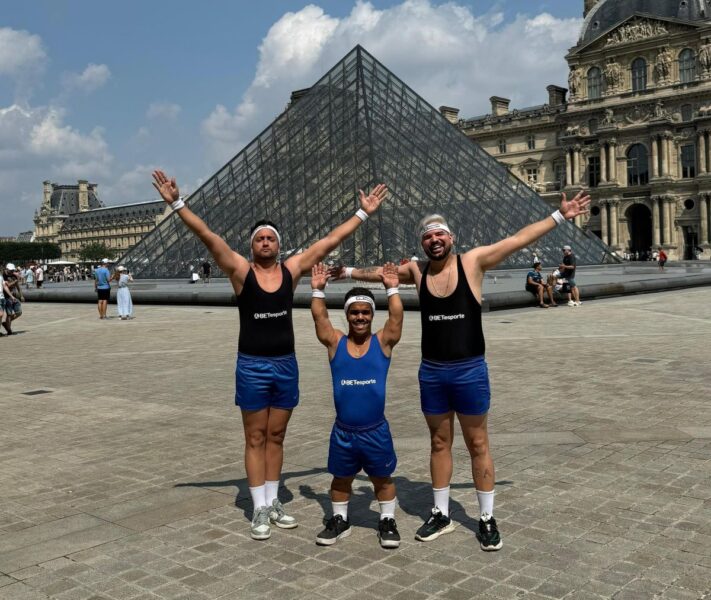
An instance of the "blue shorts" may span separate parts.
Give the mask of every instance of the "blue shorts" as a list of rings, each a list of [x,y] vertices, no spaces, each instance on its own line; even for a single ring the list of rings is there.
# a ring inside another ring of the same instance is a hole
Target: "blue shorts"
[[[395,470],[397,463],[397,458],[394,450],[392,438],[387,420],[383,421],[371,428],[366,429],[350,428],[336,422],[331,431],[328,461],[328,471],[335,477],[349,478],[354,476],[363,469],[371,477],[389,477]]]
[[[426,415],[438,415],[445,414],[451,411],[465,415],[482,415],[488,412],[490,405],[490,389],[487,365],[483,355],[478,357],[448,362],[440,362],[423,360],[419,370],[420,395],[422,412]]]
[[[270,407],[289,410],[297,406],[299,399],[299,378],[298,365],[294,354],[274,357],[255,356],[238,353],[235,373],[236,383],[235,403],[243,410],[255,411]]]
[[[9,316],[14,316],[19,317],[22,313],[22,306],[20,300],[7,298],[5,301],[5,310]]]

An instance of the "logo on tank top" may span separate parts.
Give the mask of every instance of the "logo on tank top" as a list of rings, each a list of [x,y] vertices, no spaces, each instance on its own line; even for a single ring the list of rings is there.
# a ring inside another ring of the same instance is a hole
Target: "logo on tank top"
[[[429,315],[429,321],[433,322],[434,321],[451,321],[464,319],[466,318],[465,314],[461,313],[460,314],[448,315]]]
[[[377,380],[375,379],[362,380],[348,379],[342,379],[340,383],[343,386],[356,386],[373,385],[377,384]]]
[[[262,313],[254,313],[254,320],[264,319],[277,318],[281,317],[286,316],[288,312],[286,309],[282,311],[277,313],[268,313],[270,312]]]

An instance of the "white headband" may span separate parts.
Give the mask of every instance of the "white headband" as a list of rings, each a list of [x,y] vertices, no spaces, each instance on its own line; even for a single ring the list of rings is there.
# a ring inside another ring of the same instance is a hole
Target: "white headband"
[[[279,232],[274,227],[270,225],[265,224],[257,227],[251,235],[250,240],[250,248],[252,244],[257,233],[263,229],[267,229],[272,231],[275,235],[280,246],[281,246],[281,238]]]
[[[345,302],[344,309],[347,314],[350,305],[355,303],[362,302],[368,303],[371,307],[373,314],[375,311],[375,304],[373,299],[368,296],[361,295],[357,295],[351,297]]]
[[[435,222],[424,226],[421,232],[421,238],[431,231],[438,230],[442,230],[451,235],[451,231],[447,225],[443,223]]]

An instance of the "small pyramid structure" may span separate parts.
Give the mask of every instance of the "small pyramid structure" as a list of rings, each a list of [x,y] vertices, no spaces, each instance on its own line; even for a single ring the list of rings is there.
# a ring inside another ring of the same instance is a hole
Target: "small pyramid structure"
[[[457,253],[479,246],[491,244],[550,214],[551,208],[533,191],[465,135],[363,48],[358,45],[241,151],[188,198],[189,207],[236,251],[249,257],[249,230],[257,220],[267,218],[279,225],[284,259],[312,244],[350,216],[359,206],[358,189],[366,190],[383,181],[391,193],[378,212],[338,249],[336,259],[345,264],[376,264],[422,254],[417,226],[422,217],[431,213],[443,214],[453,229]],[[183,278],[209,255],[200,241],[185,227],[178,215],[173,213],[120,260],[141,278]],[[533,249],[545,265],[559,264],[562,245],[571,244],[579,264],[597,264],[614,261],[609,248],[593,235],[567,222],[525,250],[510,257],[500,267],[529,267]]]

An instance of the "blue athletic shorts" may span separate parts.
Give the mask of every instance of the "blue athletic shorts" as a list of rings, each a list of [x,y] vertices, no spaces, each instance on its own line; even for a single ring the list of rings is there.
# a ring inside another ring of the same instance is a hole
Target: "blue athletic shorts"
[[[395,453],[391,434],[387,420],[383,421],[371,428],[367,429],[350,428],[339,423],[335,423],[331,432],[328,461],[328,471],[335,477],[349,478],[364,470],[369,476],[378,477],[389,477],[395,470],[397,463],[397,458]]]
[[[426,415],[440,415],[452,411],[465,415],[482,415],[488,412],[490,405],[490,389],[487,364],[483,356],[448,362],[439,362],[427,360],[422,361],[419,372],[420,395],[422,412]]]
[[[269,407],[289,410],[297,406],[299,399],[299,380],[298,365],[294,354],[275,357],[267,357],[255,356],[238,353],[235,372],[236,382],[235,403],[243,410],[259,410]]]

